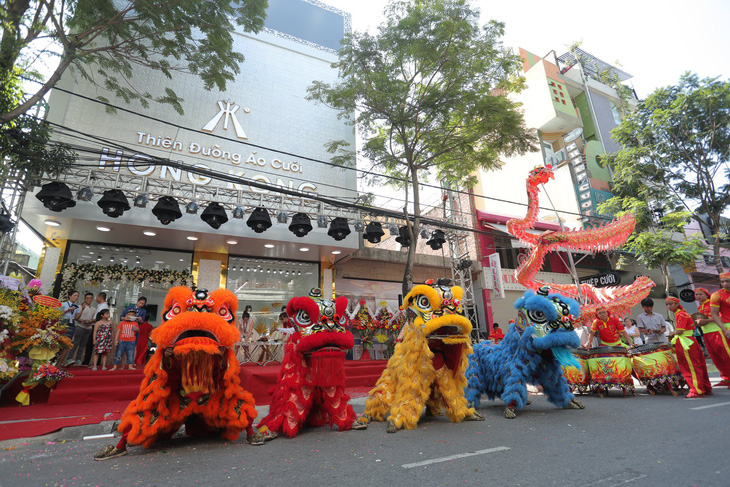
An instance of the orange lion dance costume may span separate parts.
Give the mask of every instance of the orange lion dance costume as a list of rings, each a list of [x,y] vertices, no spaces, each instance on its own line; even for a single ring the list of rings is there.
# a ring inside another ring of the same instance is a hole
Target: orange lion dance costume
[[[344,390],[345,384],[344,362],[346,352],[354,346],[354,336],[344,328],[347,318],[345,313],[348,301],[344,296],[333,300],[322,299],[321,290],[315,288],[310,293],[310,297],[294,297],[287,304],[287,313],[297,330],[287,340],[277,385],[273,390],[273,396],[268,415],[259,423],[259,430],[267,441],[282,433],[289,437],[295,437],[303,426],[308,425],[317,427],[335,424],[342,431],[352,429],[365,429],[367,425],[356,420],[356,415]]]
[[[127,454],[126,442],[149,448],[156,440],[169,438],[185,423],[188,434],[203,434],[218,431],[225,440],[235,441],[243,429],[248,432],[247,442],[258,444],[264,443],[255,439],[251,425],[256,415],[253,396],[240,386],[239,366],[232,347],[241,337],[234,323],[238,300],[232,292],[222,289],[211,292],[201,289],[194,291],[186,287],[173,287],[169,292],[164,303],[163,324],[152,332],[151,337],[157,345],[157,350],[145,367],[139,394],[129,405],[123,415],[117,430],[124,435],[116,446],[109,446],[95,456],[95,460],[104,460]]]

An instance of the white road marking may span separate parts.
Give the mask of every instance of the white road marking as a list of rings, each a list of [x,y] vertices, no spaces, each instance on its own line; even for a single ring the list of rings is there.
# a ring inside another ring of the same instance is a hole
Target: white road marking
[[[505,446],[499,446],[499,447],[453,455],[451,456],[437,458],[414,463],[406,464],[402,465],[403,468],[413,468],[427,465],[437,463],[449,461],[456,459],[491,453],[495,452],[502,451],[510,450],[510,448]]]
[[[712,408],[722,406],[730,405],[730,402],[722,402],[724,403],[719,403],[708,405],[691,408],[689,409],[692,410],[700,410]]]
[[[602,484],[605,482],[610,482],[606,485],[614,486],[628,483],[648,477],[644,473],[634,477],[628,478],[621,478],[627,475],[635,475],[635,473],[625,472],[612,476],[603,478],[593,482],[586,484],[580,484],[584,487],[592,486]]]
[[[85,436],[81,439],[83,440],[89,440],[107,438],[112,438],[115,436],[112,432],[108,434],[104,434]]]

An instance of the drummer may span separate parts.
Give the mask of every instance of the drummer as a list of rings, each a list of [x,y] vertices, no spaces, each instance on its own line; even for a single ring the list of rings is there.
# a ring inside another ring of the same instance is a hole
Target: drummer
[[[596,313],[597,317],[591,325],[590,330],[586,344],[582,345],[582,348],[588,349],[590,346],[597,331],[601,342],[601,346],[625,346],[621,341],[622,336],[627,344],[633,344],[633,341],[626,331],[624,327],[617,318],[610,316],[610,312],[603,306],[596,309]]]
[[[704,338],[706,348],[714,364],[717,368],[721,375],[722,380],[714,386],[730,386],[730,345],[726,337],[719,326],[709,317],[712,315],[710,301],[710,294],[707,289],[699,287],[694,290],[696,300],[699,304],[699,313],[705,316],[701,317],[695,319],[695,324],[701,327]]]
[[[710,298],[711,316],[714,322],[718,324],[727,338],[730,338],[730,272],[727,272],[719,274],[721,289],[712,294]]]
[[[680,371],[689,387],[687,398],[702,397],[713,394],[707,371],[706,364],[702,350],[693,335],[694,329],[694,322],[688,313],[683,309],[678,298],[669,295],[665,301],[668,310],[675,313],[676,330],[670,334],[672,338],[671,342],[674,346]]]

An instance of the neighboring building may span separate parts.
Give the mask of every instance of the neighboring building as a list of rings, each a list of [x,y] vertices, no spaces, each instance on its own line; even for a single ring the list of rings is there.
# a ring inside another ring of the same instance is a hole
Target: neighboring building
[[[505,159],[503,168],[494,172],[479,171],[477,175],[479,182],[474,191],[479,229],[489,231],[491,235],[480,235],[481,264],[485,271],[483,275],[483,298],[489,324],[496,322],[504,324],[515,315],[512,305],[525,288],[514,279],[514,270],[527,252],[519,242],[505,231],[507,219],[525,217],[528,202],[525,182],[530,170],[541,165],[552,165],[555,179],[545,184],[539,195],[541,209],[535,231],[560,230],[559,218],[565,228],[574,229],[592,226],[606,221],[597,212],[597,205],[612,196],[610,191],[611,171],[599,165],[600,154],[619,150],[620,146],[612,140],[610,132],[620,123],[623,104],[615,89],[599,81],[599,72],[610,68],[621,81],[630,80],[630,75],[578,49],[580,64],[571,53],[543,59],[520,48],[527,88],[514,97],[523,107],[526,125],[536,131],[539,149],[534,152]],[[637,274],[647,275],[660,284],[662,274],[633,266],[630,271],[614,271],[612,262],[605,254],[597,253],[590,255],[575,253],[577,274],[582,280],[592,279],[598,286],[631,284]],[[545,282],[572,283],[565,252],[557,252],[548,256],[539,278]],[[491,254],[499,254],[500,270],[490,267]],[[493,282],[500,277],[501,287]]]
[[[310,159],[330,160],[324,144],[331,140],[356,141],[352,130],[330,108],[305,100],[307,89],[315,79],[334,83],[338,73],[332,67],[340,41],[350,29],[350,15],[318,2],[298,0],[270,0],[264,31],[256,35],[234,32],[234,49],[246,55],[241,71],[224,92],[206,91],[198,77],[175,72],[171,81],[161,73],[138,70],[131,83],[158,88],[171,85],[184,99],[182,116],[168,105],[153,104],[149,109],[117,99],[68,70],[50,97],[48,120],[65,128],[55,130],[55,139],[73,144],[84,167],[76,167],[59,178],[75,193],[86,187],[94,193],[90,201],[77,200],[75,207],[57,213],[47,210],[33,194],[28,195],[21,217],[56,246],[46,246],[38,272],[48,291],[63,263],[118,264],[152,270],[192,271],[199,288],[227,287],[239,295],[240,307],[250,303],[254,310],[274,313],[294,295],[305,294],[314,286],[332,289],[332,262],[335,252],[342,258],[360,248],[361,234],[355,231],[339,242],[327,235],[328,228],[318,225],[318,216],[328,226],[335,217],[349,218],[350,229],[360,215],[331,205],[219,179],[160,164],[157,157],[282,187],[352,202],[358,197],[355,172],[337,169]],[[148,296],[150,307],[160,310],[168,286],[110,279],[92,284],[83,278],[77,282],[80,291],[106,290],[118,310],[141,294]],[[132,207],[116,219],[104,215],[98,204],[105,189],[122,189]],[[175,197],[184,215],[165,227],[151,211],[162,196]],[[261,206],[272,212],[273,226],[261,234],[253,232],[246,224],[253,208]],[[225,207],[229,221],[216,230],[200,219],[209,202],[219,202]],[[301,239],[288,230],[293,214],[305,211],[312,219],[313,230]],[[130,109],[108,113],[104,105],[75,95],[109,97],[112,104]],[[198,214],[186,214],[186,204],[199,204]],[[242,219],[234,219],[231,211],[238,206],[245,212]],[[287,224],[277,223],[277,213],[286,211]]]

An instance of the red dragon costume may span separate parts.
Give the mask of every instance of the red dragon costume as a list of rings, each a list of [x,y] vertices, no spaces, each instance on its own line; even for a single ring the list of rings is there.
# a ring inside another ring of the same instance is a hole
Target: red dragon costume
[[[146,449],[159,439],[169,438],[185,423],[188,434],[203,434],[218,431],[225,440],[235,441],[243,429],[248,432],[247,442],[262,445],[261,435],[255,436],[251,425],[256,415],[253,396],[240,386],[239,366],[232,347],[241,339],[235,323],[238,300],[232,292],[222,289],[209,293],[205,289],[192,290],[186,287],[174,287],[169,291],[164,304],[163,323],[150,334],[158,349],[145,367],[139,394],[129,405],[123,415],[117,430],[124,435],[116,446],[108,446],[95,456],[95,460],[105,460],[127,454],[126,444],[142,444]]]
[[[294,297],[287,304],[287,314],[297,330],[287,340],[277,385],[272,391],[273,396],[268,415],[259,423],[259,431],[268,440],[282,433],[289,437],[295,437],[304,425],[316,426],[335,425],[341,430],[364,429],[368,426],[356,420],[356,415],[344,390],[345,384],[344,362],[346,352],[354,346],[354,336],[343,327],[347,319],[345,313],[348,301],[346,297],[338,297],[333,301],[322,298],[320,289],[313,289],[308,297]]]

